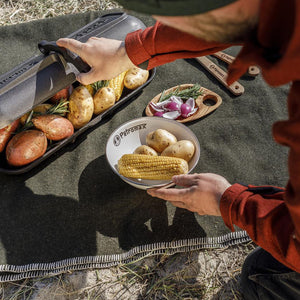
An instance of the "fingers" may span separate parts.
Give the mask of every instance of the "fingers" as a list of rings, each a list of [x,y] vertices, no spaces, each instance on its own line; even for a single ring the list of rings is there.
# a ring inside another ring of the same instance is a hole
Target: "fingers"
[[[176,185],[185,187],[189,187],[193,185],[196,185],[198,180],[199,180],[200,175],[198,174],[187,174],[185,175],[179,175],[173,176],[172,180]]]
[[[83,45],[81,42],[74,39],[64,38],[60,38],[62,39],[57,40],[57,42],[56,42],[58,46],[66,48],[70,50],[80,56]]]
[[[159,189],[148,189],[147,192],[150,195],[154,197],[156,197],[169,201],[182,201],[183,197],[187,194],[187,190],[185,189],[177,189],[173,188],[169,189],[161,188]]]

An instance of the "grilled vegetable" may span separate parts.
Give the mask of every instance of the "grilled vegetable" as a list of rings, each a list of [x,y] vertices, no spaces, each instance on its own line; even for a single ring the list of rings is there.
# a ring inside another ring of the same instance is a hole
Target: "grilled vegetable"
[[[94,109],[94,105],[93,98],[87,89],[87,88],[82,85],[81,85],[74,89],[74,90],[70,96],[69,99],[69,112],[66,117],[70,120],[76,130],[82,127],[88,123],[91,119],[93,115]]]
[[[140,154],[125,154],[119,159],[118,164],[118,168],[120,175],[127,177],[144,179],[157,180],[167,180],[171,179],[175,175],[184,174],[188,173],[188,164],[184,159],[171,157],[161,156],[152,156]]]
[[[170,145],[175,143],[177,142],[177,138],[172,134],[166,130],[162,129],[158,129],[156,130],[151,132],[147,135],[146,140],[147,145],[151,147],[155,150],[160,153],[166,148]]]
[[[61,140],[70,136],[74,133],[74,128],[71,122],[67,119],[61,116],[57,115],[41,115],[33,118],[32,121],[35,127],[40,130],[44,132],[48,140],[58,141]]]
[[[56,93],[55,95],[50,98],[50,102],[55,104],[61,101],[61,99],[67,100],[69,98],[71,87],[69,86],[65,88]]]
[[[120,98],[122,94],[124,87],[124,79],[127,72],[126,70],[125,72],[123,72],[114,78],[109,81],[108,87],[112,88],[114,91],[116,96],[116,100],[117,102]]]
[[[142,145],[138,147],[137,147],[134,152],[134,154],[143,154],[147,155],[156,156],[158,155],[156,151],[152,148],[146,145]]]
[[[149,76],[149,71],[136,67],[134,67],[128,70],[124,79],[124,83],[125,87],[131,90],[133,90],[142,85],[146,82]]]
[[[95,94],[93,98],[94,104],[94,114],[98,115],[99,114],[109,108],[114,105],[116,100],[116,96],[114,91],[112,88],[108,87],[102,87],[104,88],[100,88]]]
[[[4,149],[9,140],[12,136],[12,135],[16,130],[19,124],[19,119],[18,119],[14,121],[9,125],[1,129],[0,130],[0,151],[1,153]]]
[[[23,131],[17,134],[11,139],[7,145],[6,150],[6,158],[9,165],[16,166],[22,166],[27,164],[35,160],[40,157],[46,152],[47,146],[47,139],[45,135],[42,131],[36,130],[26,130],[28,131]]]
[[[195,151],[195,147],[194,145],[191,141],[187,140],[181,140],[177,142],[176,143],[169,146],[161,153],[162,156],[175,157],[184,159],[188,162],[190,161],[193,156]]]
[[[50,104],[44,103],[46,104],[40,104],[36,106],[33,110],[33,112],[38,113],[44,114],[53,106]],[[31,112],[31,111],[23,115],[20,119],[21,124],[24,125],[26,122]]]

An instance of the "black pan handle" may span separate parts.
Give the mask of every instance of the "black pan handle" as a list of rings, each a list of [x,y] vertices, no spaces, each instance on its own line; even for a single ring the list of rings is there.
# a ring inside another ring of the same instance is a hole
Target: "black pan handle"
[[[60,47],[53,41],[48,41],[44,40],[40,42],[39,41],[38,46],[39,50],[45,55],[47,55],[51,52],[55,52],[61,54],[67,62],[71,63],[77,68],[79,72],[83,72],[86,73],[90,71],[90,66],[86,63],[76,54],[65,48],[61,47]]]

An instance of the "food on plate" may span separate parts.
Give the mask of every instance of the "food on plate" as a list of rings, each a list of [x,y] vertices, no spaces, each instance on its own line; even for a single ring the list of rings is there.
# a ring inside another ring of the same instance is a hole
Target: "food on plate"
[[[6,149],[6,158],[9,165],[14,166],[22,166],[28,164],[33,161],[40,157],[46,152],[47,146],[47,140],[46,136],[42,131],[33,129],[35,130],[29,130],[23,131],[14,135],[8,143]]]
[[[162,129],[157,129],[157,130],[150,132],[146,137],[146,144],[152,148],[156,151],[160,153],[166,148],[170,145],[171,145],[177,142],[177,138],[172,134],[166,130]]]
[[[61,90],[54,95],[49,99],[50,102],[55,104],[61,101],[62,99],[67,100],[69,98],[70,92],[73,89],[71,88],[73,87],[69,86],[67,87],[66,87]]]
[[[146,82],[149,76],[149,71],[147,70],[142,69],[135,66],[128,70],[126,74],[124,79],[124,83],[125,87],[131,90],[133,90],[142,85]]]
[[[187,88],[182,88],[179,85],[177,88],[167,92],[163,91],[160,96],[157,102],[150,102],[149,105],[154,116],[162,117],[175,120],[181,118],[185,119],[193,115],[198,109],[196,104],[196,100],[199,96],[203,94],[200,84],[195,84]]]
[[[152,148],[146,145],[142,145],[138,147],[137,147],[134,152],[134,154],[141,154],[153,156],[157,156],[158,155],[156,151]]]
[[[125,154],[118,160],[118,170],[121,175],[127,177],[140,179],[159,180],[168,180],[172,178],[172,176],[182,174],[188,174],[188,163],[184,159],[172,157],[162,156],[154,156],[139,154]]]
[[[92,118],[94,110],[94,103],[93,98],[85,86],[79,85],[81,86],[76,87],[73,91],[69,98],[69,112],[66,117],[70,120],[76,130],[82,127],[88,123]]]
[[[93,98],[94,104],[94,114],[96,114],[97,115],[106,110],[115,104],[116,100],[116,95],[113,88],[108,87],[102,87],[104,88],[100,88],[95,94]]]
[[[114,78],[110,80],[109,79],[108,87],[112,88],[114,90],[116,98],[116,102],[120,99],[124,88],[124,79],[127,72],[128,71],[124,71]]]
[[[35,113],[46,114],[47,112],[53,105],[48,103],[43,103],[45,104],[40,104],[35,107],[32,111]],[[23,115],[20,119],[21,124],[24,125],[28,119],[28,118],[31,113],[31,111]]]
[[[161,154],[161,156],[164,156],[181,158],[189,162],[193,156],[195,152],[195,147],[193,143],[191,141],[187,140],[180,140],[164,149],[164,150]]]
[[[0,130],[0,152],[2,152],[5,148],[5,147],[12,136],[15,132],[19,125],[20,121],[21,120],[17,119],[7,126],[1,129]]]
[[[48,140],[58,141],[61,140],[70,136],[74,133],[74,128],[71,122],[67,119],[61,116],[52,114],[53,115],[40,115],[33,118],[32,121],[35,127],[40,130],[44,132]]]

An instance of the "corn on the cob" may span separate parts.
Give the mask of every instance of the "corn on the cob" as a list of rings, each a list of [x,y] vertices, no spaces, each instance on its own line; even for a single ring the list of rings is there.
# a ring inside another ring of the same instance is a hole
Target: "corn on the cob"
[[[128,71],[125,71],[123,72],[114,78],[109,81],[108,87],[112,88],[115,92],[116,96],[116,100],[117,102],[120,98],[122,94],[124,87],[124,79],[127,72]]]
[[[120,174],[126,177],[145,179],[156,180],[167,180],[171,179],[173,175],[186,174],[188,171],[188,163],[184,159],[172,157],[162,156],[154,156],[139,154],[125,154],[118,160],[118,169]]]

